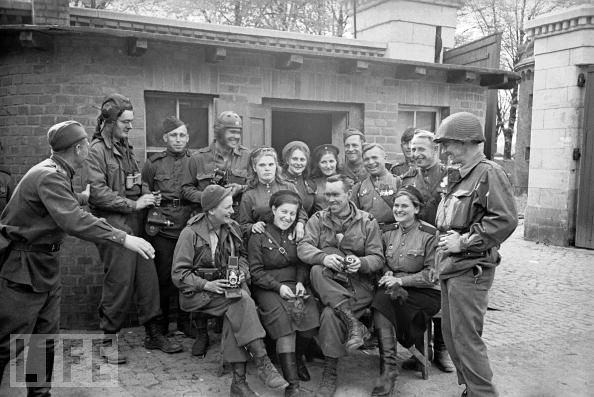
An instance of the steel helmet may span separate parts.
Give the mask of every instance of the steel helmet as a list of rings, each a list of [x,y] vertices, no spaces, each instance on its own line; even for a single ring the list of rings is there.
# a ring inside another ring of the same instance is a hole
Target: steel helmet
[[[443,120],[437,131],[434,142],[439,143],[445,140],[454,140],[464,142],[484,142],[485,139],[481,123],[478,117],[473,114],[466,112],[460,112],[449,116]]]
[[[234,128],[242,130],[242,120],[239,115],[235,112],[231,111],[222,111],[217,117],[215,121],[214,128],[215,132],[222,131],[228,128]]]

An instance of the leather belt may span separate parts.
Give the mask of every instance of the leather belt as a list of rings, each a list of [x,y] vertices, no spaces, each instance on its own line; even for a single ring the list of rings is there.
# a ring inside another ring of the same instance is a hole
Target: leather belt
[[[179,207],[186,206],[186,202],[181,199],[162,199],[160,205],[162,207],[172,207],[174,208]]]
[[[40,252],[49,252],[51,253],[59,251],[61,246],[61,242],[54,243],[50,244],[26,244],[18,242],[12,242],[12,249],[17,250],[23,251]]]

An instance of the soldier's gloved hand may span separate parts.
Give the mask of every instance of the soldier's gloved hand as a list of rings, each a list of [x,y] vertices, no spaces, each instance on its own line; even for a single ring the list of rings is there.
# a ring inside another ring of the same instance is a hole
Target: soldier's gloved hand
[[[343,270],[343,259],[340,255],[334,254],[328,254],[323,260],[323,265],[333,270],[338,272],[342,272]]]
[[[151,244],[142,238],[131,235],[126,235],[123,246],[128,249],[137,253],[145,259],[153,259],[155,255],[155,251]]]
[[[261,234],[259,233],[264,233],[265,229],[265,222],[261,221],[258,221],[252,225],[251,232],[254,233]]]
[[[136,210],[140,210],[148,207],[152,205],[155,205],[155,196],[151,193],[147,193],[149,194],[142,195],[136,202]]]

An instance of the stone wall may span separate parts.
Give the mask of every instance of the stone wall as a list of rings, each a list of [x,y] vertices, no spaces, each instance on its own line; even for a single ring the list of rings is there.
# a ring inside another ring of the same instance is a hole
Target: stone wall
[[[471,111],[484,119],[486,89],[475,85],[418,80],[402,80],[395,78],[394,68],[389,65],[370,64],[369,70],[359,74],[339,74],[339,59],[305,58],[303,66],[297,70],[280,70],[275,68],[274,55],[229,49],[225,60],[216,64],[205,63],[203,48],[198,46],[150,42],[147,52],[139,57],[128,56],[126,39],[101,36],[55,35],[52,51],[26,49],[4,55],[0,67],[0,133],[6,150],[0,161],[8,165],[18,180],[32,165],[48,156],[46,134],[48,127],[57,122],[69,119],[81,121],[90,137],[94,130],[99,107],[104,94],[120,92],[130,97],[134,106],[135,121],[131,139],[139,158],[145,158],[145,115],[144,94],[146,90],[179,93],[210,94],[242,107],[247,103],[260,104],[267,98],[335,103],[359,104],[364,111],[364,127],[370,141],[384,143],[392,159],[400,152],[399,141],[401,131],[395,130],[399,105],[435,106],[450,112]],[[97,327],[96,309],[100,293],[102,270],[94,245],[69,237],[61,254],[63,288],[62,326],[74,328]],[[80,189],[81,185],[77,179],[75,188]]]

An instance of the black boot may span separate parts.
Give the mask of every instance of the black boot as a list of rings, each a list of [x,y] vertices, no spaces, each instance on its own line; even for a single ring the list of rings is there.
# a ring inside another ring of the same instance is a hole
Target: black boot
[[[308,395],[300,386],[300,379],[298,373],[298,368],[296,355],[293,351],[289,353],[279,353],[278,355],[284,378],[286,379],[289,384],[285,389],[285,397],[304,397]]]
[[[450,373],[455,371],[455,367],[450,357],[444,342],[441,326],[441,318],[433,318],[434,336],[434,354],[433,361],[438,368],[443,372]]]
[[[266,351],[264,343],[262,339],[256,339],[247,345],[248,350],[252,355],[257,368],[258,376],[263,383],[268,387],[274,389],[287,387],[288,383],[280,374],[271,362],[269,358],[266,354]]]
[[[258,395],[248,386],[246,379],[246,362],[240,363],[232,363],[233,377],[230,390],[230,397],[255,397]]]
[[[385,396],[391,395],[392,392],[395,386],[398,375],[398,368],[396,360],[396,348],[395,333],[393,327],[389,326],[390,327],[381,327],[376,328],[376,332],[378,341],[380,356],[380,377],[376,380],[376,384],[372,391],[372,397]]]
[[[196,337],[194,342],[192,346],[192,355],[197,356],[202,359],[206,354],[209,346],[208,323],[208,319],[206,314],[200,313],[195,314],[196,333]]]
[[[336,391],[337,385],[337,371],[338,359],[334,358],[326,357],[324,363],[324,367],[321,380],[316,390],[315,397],[333,397]]]
[[[160,294],[160,305],[162,314],[159,318],[159,324],[162,335],[167,335],[169,331],[169,324],[170,302],[170,296],[166,294],[161,291]]]
[[[175,353],[180,352],[184,349],[181,345],[174,341],[172,341],[165,337],[162,333],[160,319],[158,318],[149,320],[145,325],[145,329],[146,335],[144,342],[145,348],[151,350],[158,349],[166,353]]]
[[[369,332],[365,326],[356,318],[350,308],[348,308],[345,304],[338,306],[335,310],[346,326],[348,334],[347,337],[347,342],[345,343],[345,347],[350,350],[356,350],[364,344],[365,339],[369,338]]]
[[[296,354],[297,370],[300,381],[310,381],[311,377],[305,363],[304,359],[305,351],[304,347],[308,345],[313,338],[301,338],[297,335],[296,346]]]
[[[196,327],[191,319],[191,314],[182,310],[182,309],[178,308],[177,317],[176,324],[177,322],[177,330],[182,333],[187,337],[191,338],[195,338],[197,333]]]

